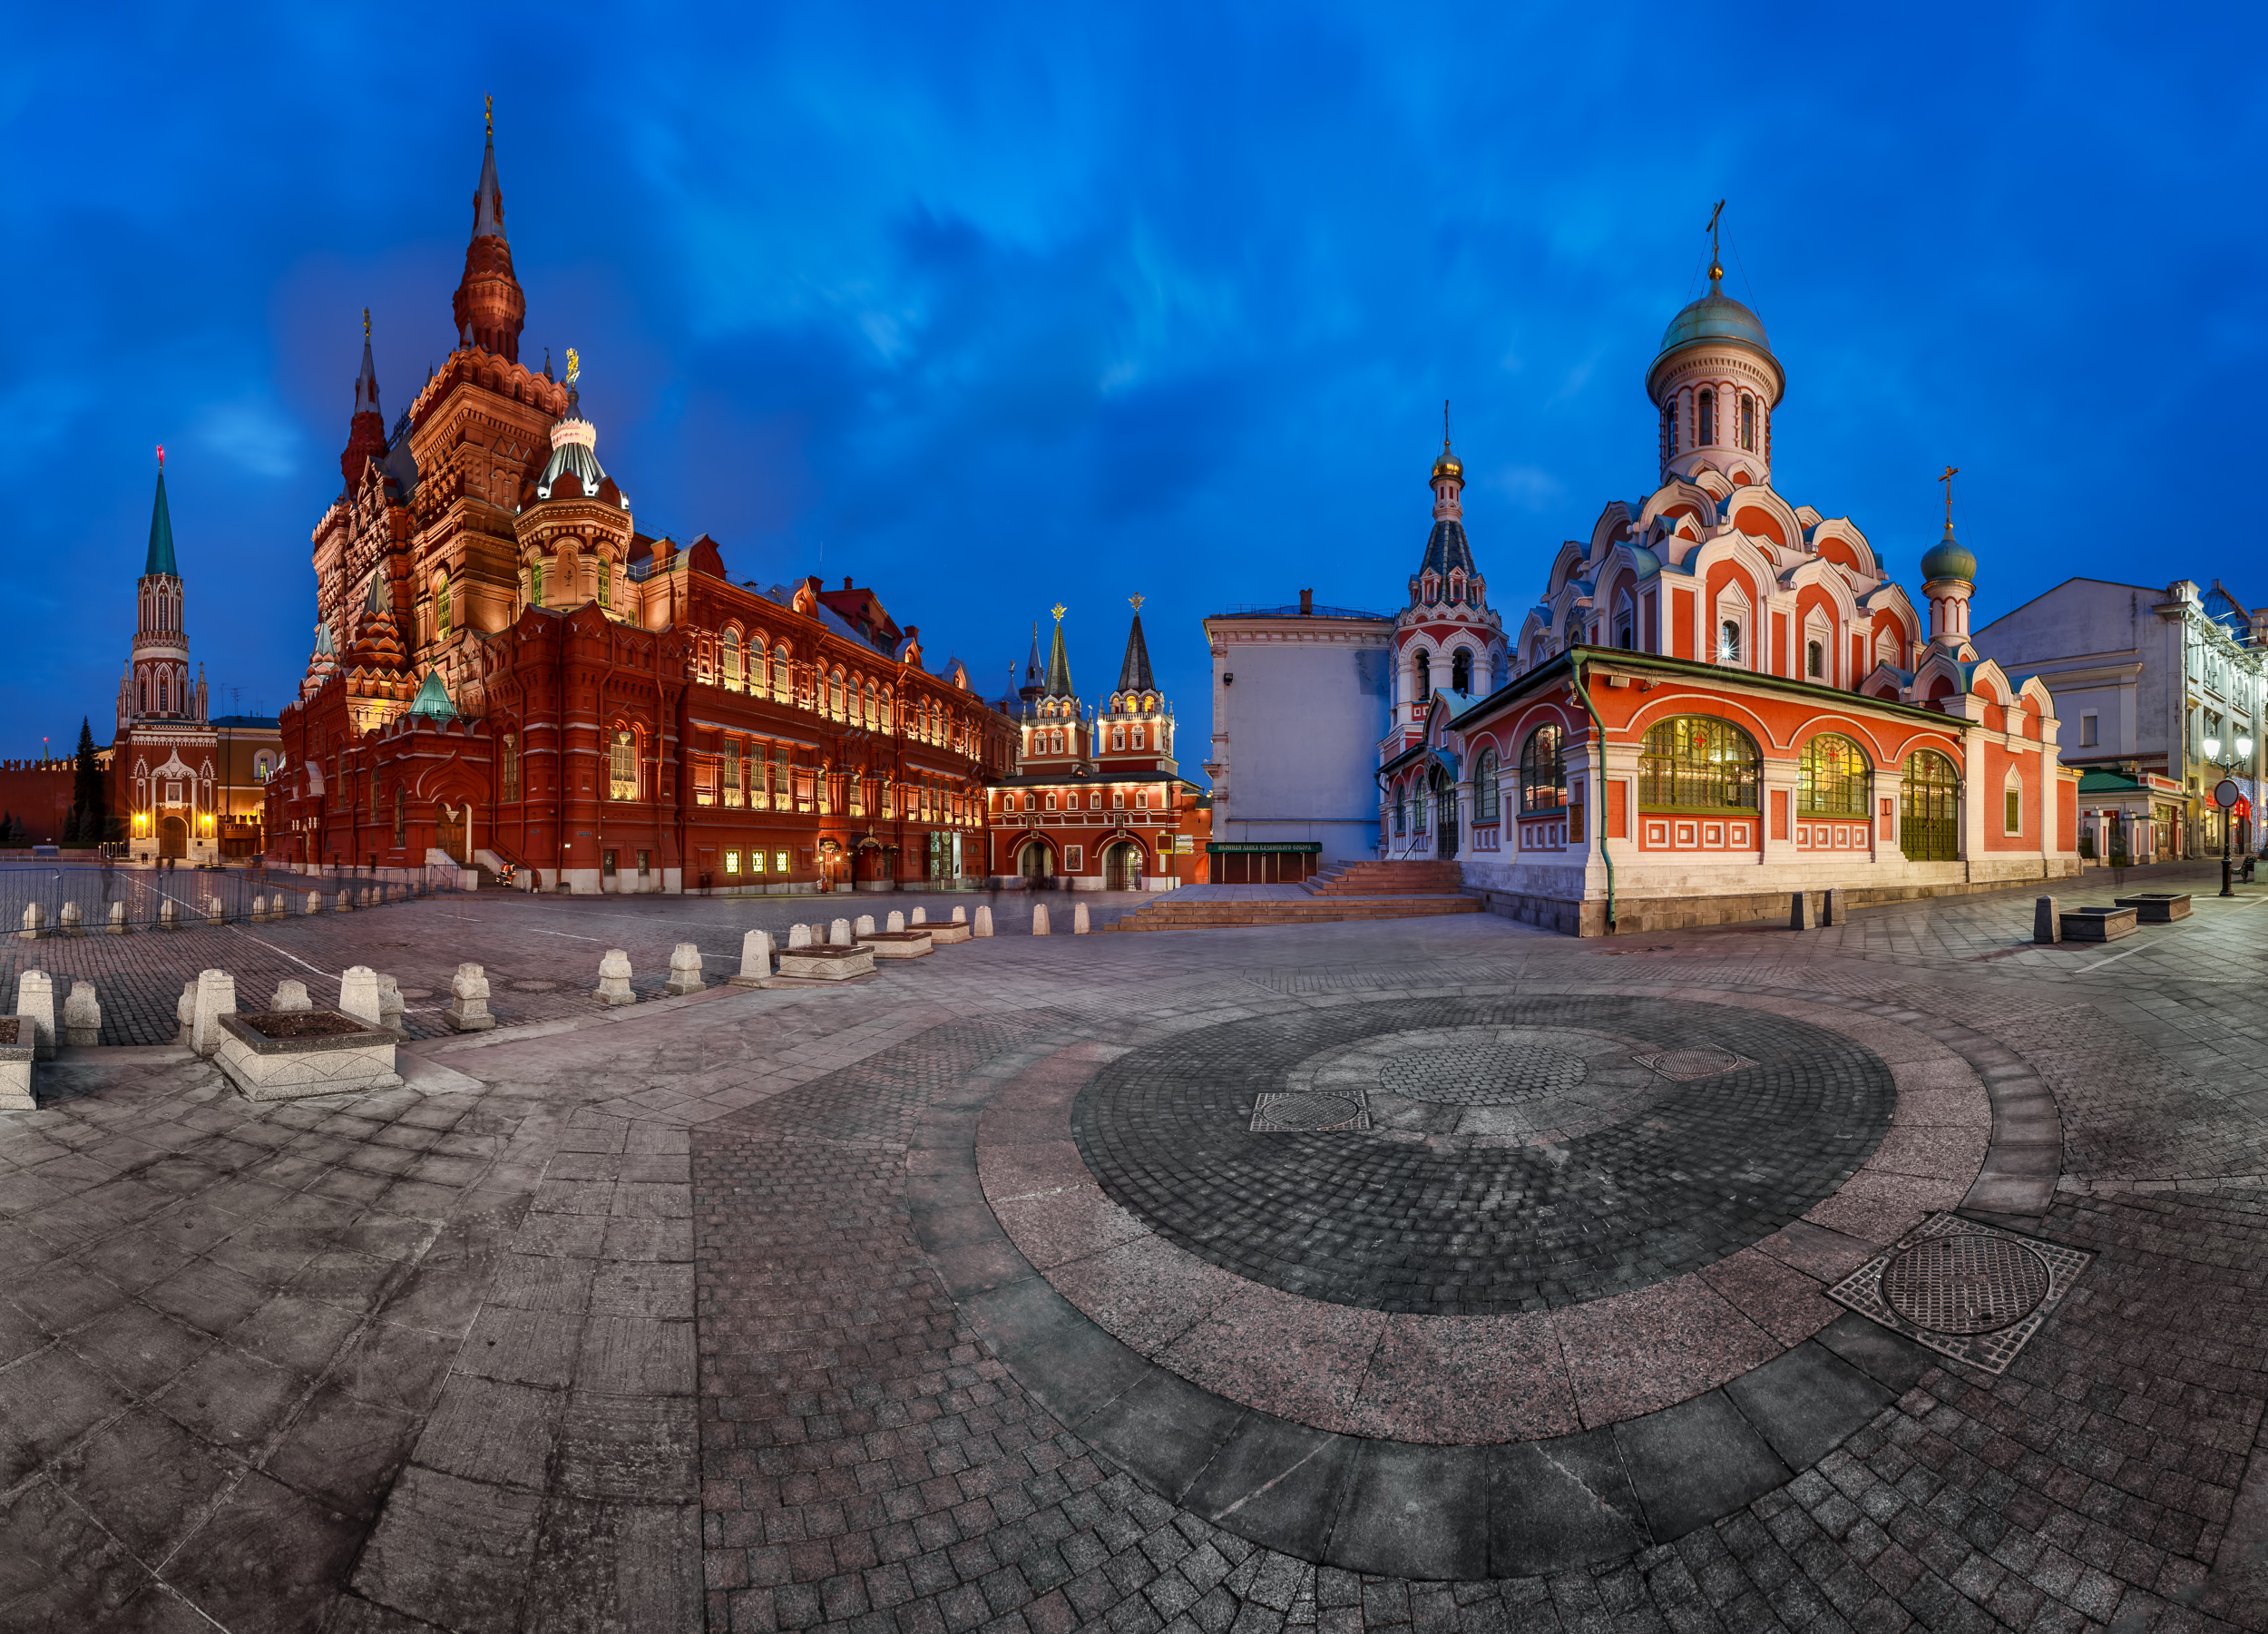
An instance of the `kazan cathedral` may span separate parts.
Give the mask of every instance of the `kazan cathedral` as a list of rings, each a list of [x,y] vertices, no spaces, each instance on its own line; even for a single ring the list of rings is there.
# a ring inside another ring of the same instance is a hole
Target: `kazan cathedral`
[[[728,578],[718,544],[704,534],[687,546],[638,530],[628,494],[600,462],[598,429],[581,407],[573,352],[564,381],[521,358],[527,301],[513,271],[492,130],[473,201],[472,233],[453,308],[457,344],[388,431],[382,416],[367,326],[341,466],[344,485],[311,537],[320,619],[299,699],[282,713],[283,774],[268,780],[267,854],[297,866],[378,869],[451,860],[537,887],[586,892],[779,891],[962,884],[982,875],[985,772],[1011,766],[1012,726],[975,695],[963,664],[925,658],[917,625],[899,626],[872,589],[808,579],[767,590]]]
[[[1970,644],[1970,604],[1978,564],[1950,527],[1921,558],[1919,607],[1852,521],[1785,498],[1774,484],[1772,435],[1786,378],[1757,316],[1725,294],[1713,257],[1708,293],[1675,316],[1645,377],[1658,426],[1657,486],[1640,500],[1608,502],[1586,539],[1565,543],[1513,637],[1491,608],[1461,520],[1464,469],[1446,443],[1432,468],[1434,529],[1392,635],[1392,711],[1377,756],[1381,853],[1388,860],[1454,861],[1495,911],[1578,934],[1602,934],[1748,919],[1787,908],[1793,892],[1839,888],[1872,902],[2076,875],[2077,773],[2059,767],[2054,701],[2038,678],[2010,676]]]

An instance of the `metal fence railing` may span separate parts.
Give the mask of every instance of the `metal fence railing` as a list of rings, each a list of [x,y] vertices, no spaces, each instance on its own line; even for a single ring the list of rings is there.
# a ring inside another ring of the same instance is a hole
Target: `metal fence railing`
[[[459,871],[453,866],[318,875],[268,868],[170,869],[98,863],[48,864],[0,861],[0,932],[37,936],[122,934],[362,910],[459,888]]]

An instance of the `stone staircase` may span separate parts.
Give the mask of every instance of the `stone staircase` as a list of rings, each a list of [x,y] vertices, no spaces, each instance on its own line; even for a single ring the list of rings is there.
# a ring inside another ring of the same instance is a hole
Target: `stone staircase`
[[[1353,897],[1401,896],[1459,893],[1462,888],[1461,867],[1453,861],[1392,861],[1359,860],[1335,865],[1302,882],[1303,888],[1315,897]]]

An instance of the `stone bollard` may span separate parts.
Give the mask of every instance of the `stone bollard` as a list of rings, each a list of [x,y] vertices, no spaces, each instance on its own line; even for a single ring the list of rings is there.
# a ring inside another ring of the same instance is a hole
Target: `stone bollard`
[[[190,1047],[196,1053],[208,1059],[217,1052],[223,1032],[219,1024],[219,1017],[237,1013],[233,977],[224,970],[210,969],[200,972],[196,983]]]
[[[444,1009],[445,1024],[459,1032],[493,1030],[497,1022],[488,1008],[490,986],[482,965],[471,963],[459,964],[451,984],[452,1003]]]
[[[973,937],[988,938],[994,934],[992,921],[989,905],[980,905],[976,910],[973,933]],[[960,911],[956,908],[956,916]]]
[[[927,923],[925,908],[916,906],[911,913],[909,924],[914,926],[919,926]]]
[[[53,1060],[56,1046],[56,1020],[52,977],[41,970],[25,970],[18,979],[15,1013],[20,1022],[18,1040],[34,1047],[34,1060]]]
[[[706,991],[702,956],[696,943],[680,943],[674,945],[670,960],[670,974],[663,991],[671,996],[681,996]]]
[[[264,895],[255,895],[250,905],[250,918],[255,923],[264,923],[267,917],[267,902]]]
[[[289,979],[279,981],[267,1008],[273,1013],[290,1013],[309,1011],[313,1009],[312,1002],[302,982]]]
[[[310,916],[319,915],[322,911],[322,899],[319,893],[310,892],[306,894],[303,914]]]
[[[365,888],[360,896],[359,905],[363,908],[367,909],[376,906],[379,898],[371,888]]]
[[[79,937],[84,934],[81,911],[76,902],[65,902],[60,911],[58,934],[66,937]]]
[[[872,915],[860,915],[853,928],[855,937],[864,937],[875,934],[876,928],[875,923]]]
[[[1826,926],[1840,925],[1848,922],[1848,894],[1846,888],[1835,887],[1823,892],[1823,908],[1820,924]]]
[[[176,1013],[178,1024],[176,1043],[186,1047],[191,1042],[195,1008],[197,983],[192,978],[185,985],[183,993],[177,1003]]]
[[[886,932],[892,934],[901,934],[907,928],[904,913],[894,910],[888,914],[885,927]]]
[[[761,929],[750,929],[744,934],[739,971],[728,979],[729,984],[736,986],[758,986],[770,976],[772,969],[772,942],[768,933]]]
[[[2058,944],[2062,939],[2058,899],[2053,896],[2040,896],[2036,899],[2032,939],[2035,944]]]
[[[377,978],[379,992],[381,1024],[389,1031],[406,1033],[406,1024],[403,1019],[406,1005],[399,990],[397,979],[391,974],[380,974]]]
[[[169,896],[161,903],[158,924],[161,929],[170,930],[178,928],[179,919],[179,904],[172,898]]]
[[[209,926],[220,926],[224,922],[224,913],[222,898],[216,895],[207,897],[207,923]]]
[[[382,1005],[376,973],[369,967],[358,965],[347,968],[342,974],[338,1011],[361,1022],[367,1029],[378,1029],[384,1026]]]
[[[44,913],[43,905],[34,902],[27,905],[24,911],[21,922],[22,927],[18,933],[20,939],[34,940],[41,936],[44,924]]]
[[[1793,893],[1789,927],[1793,930],[1806,930],[1813,927],[1809,893],[1799,890]]]
[[[89,982],[74,981],[64,1005],[62,1017],[63,1042],[72,1047],[90,1047],[100,1043],[102,1014],[95,987]]]
[[[354,911],[352,893],[347,890],[341,890],[337,895],[335,905],[335,912],[340,914],[347,914]]]
[[[612,949],[606,954],[600,965],[600,985],[591,994],[597,1002],[611,1006],[632,1005],[637,1000],[631,985],[631,967],[625,950]]]
[[[1073,934],[1086,934],[1090,933],[1089,910],[1086,903],[1079,902],[1073,905]]]
[[[832,922],[828,934],[829,945],[855,945],[855,938],[849,920],[838,918]]]
[[[1031,933],[1034,936],[1051,934],[1049,911],[1046,903],[1035,903],[1032,910]]]
[[[808,925],[799,923],[790,925],[787,945],[788,950],[797,950],[809,946],[813,941]]]
[[[959,924],[967,922],[967,909],[963,906],[955,906],[953,911],[951,918],[952,923]]]
[[[114,935],[123,935],[128,934],[125,903],[122,900],[112,903],[107,927],[108,934]]]

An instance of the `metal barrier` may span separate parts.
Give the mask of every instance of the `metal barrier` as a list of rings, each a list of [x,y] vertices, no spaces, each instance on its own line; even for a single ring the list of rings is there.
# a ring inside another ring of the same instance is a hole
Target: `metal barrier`
[[[342,894],[351,912],[460,889],[458,869],[452,867],[387,868],[380,872],[316,874],[269,868],[174,869],[108,864],[0,863],[0,935],[100,934],[175,929],[253,921],[258,903],[269,917],[303,917],[313,895],[321,913],[339,913]]]

